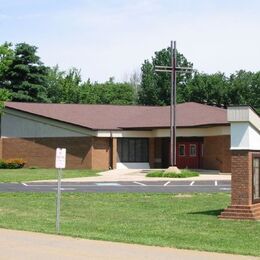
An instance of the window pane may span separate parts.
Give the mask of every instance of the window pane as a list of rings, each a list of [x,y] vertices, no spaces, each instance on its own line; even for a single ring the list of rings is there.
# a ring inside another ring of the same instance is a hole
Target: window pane
[[[196,156],[196,146],[197,145],[194,144],[190,145],[190,156]]]
[[[135,139],[129,139],[129,162],[135,162]]]
[[[124,162],[148,162],[148,139],[142,138],[121,138],[123,139],[118,139],[118,153],[119,161]]]
[[[259,159],[257,158],[255,158],[253,162],[253,166],[255,167],[259,167]]]
[[[180,145],[179,148],[179,155],[181,156],[185,156],[185,145]]]
[[[121,147],[122,151],[122,162],[127,162],[128,160],[128,155],[129,157],[128,152],[128,139],[123,139],[122,142],[122,149]]]
[[[148,156],[148,139],[143,139],[143,147],[142,151],[143,155],[143,162],[148,162],[149,161]]]
[[[141,162],[142,160],[142,139],[136,139],[136,145],[135,149],[136,153],[136,160],[137,162]]]
[[[254,185],[253,190],[254,190],[253,197],[255,199],[260,199],[260,167],[259,169],[260,162],[260,158],[254,158],[253,161],[253,187]]]

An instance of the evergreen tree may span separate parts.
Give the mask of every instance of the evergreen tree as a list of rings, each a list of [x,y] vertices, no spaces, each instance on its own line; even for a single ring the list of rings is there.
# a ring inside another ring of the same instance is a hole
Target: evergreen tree
[[[4,87],[9,90],[12,94],[12,98],[14,101],[33,102],[45,102],[49,100],[47,98],[46,85],[47,67],[45,67],[38,56],[36,55],[37,47],[24,43],[20,43],[15,46],[14,55],[13,59],[6,72],[4,76]]]

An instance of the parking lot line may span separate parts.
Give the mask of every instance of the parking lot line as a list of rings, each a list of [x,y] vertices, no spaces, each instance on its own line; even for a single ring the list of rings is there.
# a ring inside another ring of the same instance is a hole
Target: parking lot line
[[[96,183],[97,186],[121,186],[121,184],[117,183],[108,183],[104,182],[102,183]]]
[[[75,190],[75,188],[61,188],[61,191],[71,190]],[[57,188],[53,188],[53,190],[57,190]]]
[[[133,183],[143,186],[148,186],[146,184],[139,182],[135,182],[137,181],[133,182]]]

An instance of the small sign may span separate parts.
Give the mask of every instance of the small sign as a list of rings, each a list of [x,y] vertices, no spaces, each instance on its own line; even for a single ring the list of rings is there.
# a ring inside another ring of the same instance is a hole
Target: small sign
[[[56,168],[60,169],[64,169],[66,166],[66,149],[64,148],[57,148],[56,151],[55,167]]]

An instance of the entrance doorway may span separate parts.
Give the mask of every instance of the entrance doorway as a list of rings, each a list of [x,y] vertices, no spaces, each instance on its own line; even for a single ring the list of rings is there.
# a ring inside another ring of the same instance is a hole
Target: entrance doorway
[[[201,167],[202,166],[203,148],[203,139],[201,138],[177,138],[176,147],[176,161],[177,167],[182,169],[185,168],[197,169]],[[170,138],[162,138],[162,166],[163,168],[167,168],[169,166],[170,162]]]

